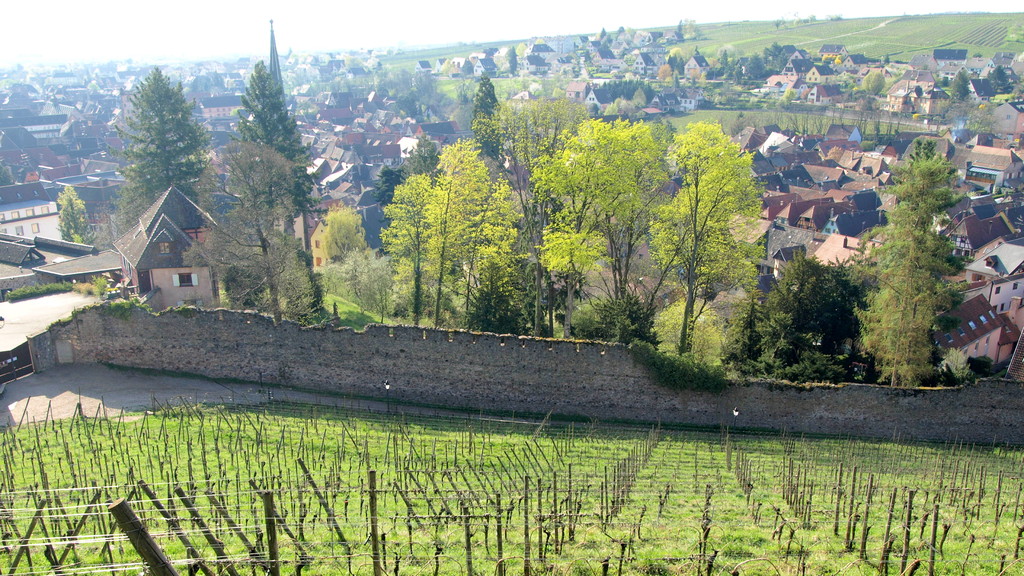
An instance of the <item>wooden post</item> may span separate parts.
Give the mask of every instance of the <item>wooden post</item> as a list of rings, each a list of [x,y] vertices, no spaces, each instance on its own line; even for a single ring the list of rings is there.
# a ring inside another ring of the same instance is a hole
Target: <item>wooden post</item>
[[[528,475],[524,479],[523,513],[524,531],[524,576],[530,576],[530,558],[531,554],[529,516],[530,512],[530,503],[529,496],[531,479]]]
[[[120,498],[109,505],[108,510],[114,518],[119,527],[126,535],[147,566],[148,570],[156,576],[178,576],[178,574],[162,551],[148,533],[142,523],[125,500]]]
[[[496,507],[497,511],[496,518],[497,550],[497,576],[505,576],[505,571],[503,553],[503,527],[502,522],[503,518],[503,514],[501,498],[501,492],[495,494]]]
[[[384,576],[383,570],[381,565],[379,536],[376,482],[376,470],[368,470],[368,477],[369,503],[371,533],[372,557],[374,576]]]
[[[180,523],[176,516],[166,509],[159,500],[156,494],[146,482],[140,480],[137,484],[150,500],[153,505],[164,518],[171,530],[177,537],[182,544],[193,561],[204,574],[206,576],[215,576],[213,572],[206,564],[201,557],[180,525]],[[101,492],[97,492],[97,499]],[[195,571],[190,569],[190,573]],[[83,522],[85,518],[83,515]]]
[[[916,491],[914,490],[909,490],[906,508],[906,514],[904,532],[903,549],[901,555],[901,564],[900,573],[902,574],[906,571],[908,559],[913,506],[913,501]]]
[[[269,565],[269,576],[280,576],[280,560],[276,524],[277,513],[275,509],[273,492],[268,490],[260,492],[265,514],[265,529],[267,537],[267,545]]]
[[[860,550],[860,558],[865,561],[867,558],[866,550],[869,527],[868,523],[873,489],[874,487],[874,474],[871,474],[869,477],[863,521],[863,526],[861,535]]]
[[[933,507],[933,512],[931,536],[930,541],[930,555],[928,572],[929,576],[934,576],[936,549],[936,544],[939,510],[939,505],[935,504]]]
[[[44,498],[40,503],[37,510],[24,535],[20,537],[18,550],[11,564],[8,574],[14,575],[18,565],[22,557],[28,553],[28,543],[35,528],[42,520],[42,513],[49,504],[49,500]],[[31,565],[31,557],[29,561]]]
[[[175,486],[174,492],[189,513],[191,518],[202,534],[221,562],[230,576],[240,576],[228,556],[223,544],[215,535],[206,522],[199,513],[194,503],[184,490],[179,486]]]
[[[472,550],[471,533],[469,509],[465,502],[461,502],[461,511],[463,519],[465,544],[466,550],[466,572],[467,576],[473,576],[473,563]]]

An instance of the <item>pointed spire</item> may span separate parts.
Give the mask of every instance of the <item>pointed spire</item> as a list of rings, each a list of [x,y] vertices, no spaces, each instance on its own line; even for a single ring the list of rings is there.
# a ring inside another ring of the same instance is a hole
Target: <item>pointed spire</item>
[[[280,65],[278,52],[273,27],[273,20],[270,20],[270,55],[269,70],[272,78],[276,81],[283,91],[284,90],[283,81]]]

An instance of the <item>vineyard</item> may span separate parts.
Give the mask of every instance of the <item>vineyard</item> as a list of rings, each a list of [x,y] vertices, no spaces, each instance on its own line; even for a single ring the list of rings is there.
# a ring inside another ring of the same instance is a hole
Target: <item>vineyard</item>
[[[136,516],[172,567],[150,566],[149,573],[250,575],[255,574],[531,575],[894,574],[1022,574],[1024,452],[1013,448],[805,438],[782,435],[739,435],[733,432],[602,426],[596,423],[520,422],[474,418],[429,418],[398,414],[392,405],[384,415],[273,402],[260,412],[224,407],[164,406],[130,419],[77,418],[3,430],[0,494],[0,567],[4,574],[140,573],[145,565],[135,546],[139,530],[121,528],[124,513]]]

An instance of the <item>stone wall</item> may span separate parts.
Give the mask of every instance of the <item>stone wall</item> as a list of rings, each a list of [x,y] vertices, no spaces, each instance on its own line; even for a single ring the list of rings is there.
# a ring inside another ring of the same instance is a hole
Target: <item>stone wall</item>
[[[100,307],[81,311],[72,319],[52,326],[48,334],[34,337],[33,353],[39,368],[67,362],[99,362],[293,386],[335,393],[382,397],[384,379],[390,381],[392,399],[479,410],[566,414],[578,417],[786,430],[797,432],[939,440],[1024,443],[1024,427],[1018,426],[1024,405],[1022,385],[1007,381],[990,381],[963,389],[912,390],[860,385],[809,388],[756,383],[733,385],[721,394],[670,390],[658,386],[623,346],[406,327],[370,326],[363,333],[348,329],[303,328],[287,322],[275,327],[266,316],[243,312],[174,310],[156,316],[135,308],[122,318]]]

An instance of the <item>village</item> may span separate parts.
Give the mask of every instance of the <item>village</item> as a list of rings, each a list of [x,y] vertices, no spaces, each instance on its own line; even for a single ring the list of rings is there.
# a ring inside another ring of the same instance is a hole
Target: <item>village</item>
[[[686,59],[678,48],[666,48],[687,35],[680,25],[676,30],[604,33],[590,37],[553,37],[457,57],[415,62],[411,70],[386,70],[374,53],[281,58],[283,78],[304,145],[310,149],[313,211],[295,221],[294,229],[316,270],[330,261],[323,242],[328,211],[342,205],[358,214],[370,250],[381,250],[381,229],[387,226],[380,189],[382,172],[398,170],[423,145],[442,149],[472,134],[465,106],[438,95],[437,83],[458,78],[473,85],[482,78],[532,80],[534,89],[504,95],[510,101],[557,98],[584,105],[592,117],[661,123],[718,106],[725,80],[746,88],[750,102],[771,99],[772,107],[800,111],[803,131],[775,124],[733,125],[732,141],[752,155],[752,174],[764,189],[759,226],[742,232],[745,241],[761,247],[759,288],[766,294],[796,254],[839,265],[862,256],[879,239],[872,235],[894,205],[892,167],[902,162],[918,140],[933,141],[936,151],[957,168],[956,191],[964,199],[947,211],[948,223],[941,230],[967,264],[962,276],[963,304],[948,313],[960,326],[934,336],[940,349],[958,349],[969,358],[988,357],[997,369],[1008,367],[1024,327],[1024,169],[1020,146],[1024,130],[1024,101],[1006,97],[1019,88],[1024,61],[1010,53],[970,58],[966,50],[937,49],[905,63],[872,61],[840,44],[824,44],[815,52],[777,43],[760,55],[730,60],[727,54],[708,59],[697,50]],[[123,295],[141,295],[155,310],[182,305],[212,306],[218,303],[217,283],[207,270],[191,267],[181,257],[205,226],[201,209],[172,189],[146,212],[134,231],[119,228],[113,218],[124,166],[122,129],[132,90],[151,70],[143,65],[109,64],[72,70],[8,70],[1,75],[0,166],[8,182],[0,191],[0,292],[58,282],[87,283],[100,274]],[[166,73],[180,80],[194,106],[193,119],[205,128],[215,151],[236,139],[244,89],[256,59],[167,67]],[[95,242],[82,244],[60,238],[57,197],[65,187],[73,187],[85,206]]]

